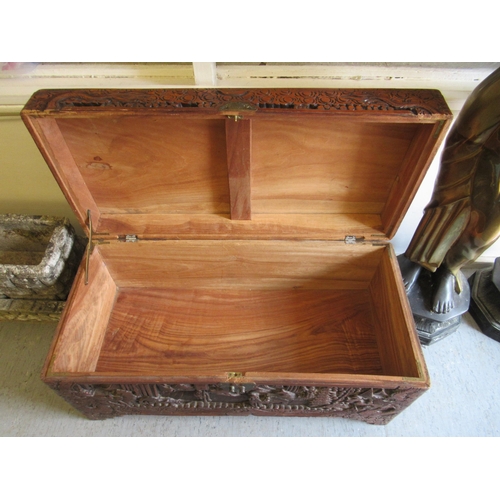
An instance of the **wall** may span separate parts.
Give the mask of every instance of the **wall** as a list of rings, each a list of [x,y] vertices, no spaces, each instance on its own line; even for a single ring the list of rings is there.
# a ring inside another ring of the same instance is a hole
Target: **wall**
[[[0,213],[43,214],[69,217],[73,225],[77,224],[72,212],[52,175],[20,117],[10,116],[0,116]]]

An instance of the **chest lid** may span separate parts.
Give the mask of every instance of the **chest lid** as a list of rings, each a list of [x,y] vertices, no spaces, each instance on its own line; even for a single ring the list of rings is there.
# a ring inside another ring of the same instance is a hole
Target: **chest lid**
[[[204,89],[88,90],[43,90],[34,94],[22,112],[22,116],[82,226],[89,227],[89,212],[95,234],[124,239],[128,234],[143,239],[319,239],[342,240],[348,235],[369,239],[390,239],[395,233],[451,122],[452,116],[441,94],[435,90],[297,89]]]

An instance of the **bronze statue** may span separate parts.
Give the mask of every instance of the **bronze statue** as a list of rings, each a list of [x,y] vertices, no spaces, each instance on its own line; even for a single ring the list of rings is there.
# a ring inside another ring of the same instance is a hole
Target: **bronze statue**
[[[478,258],[500,235],[500,67],[477,87],[467,100],[450,131],[446,140],[439,171],[431,201],[426,208],[422,219],[400,263],[407,293],[413,287],[423,267],[435,273],[433,279],[436,283],[432,306],[434,312],[444,314],[454,308],[454,292],[460,294],[461,288],[458,273],[462,267]]]

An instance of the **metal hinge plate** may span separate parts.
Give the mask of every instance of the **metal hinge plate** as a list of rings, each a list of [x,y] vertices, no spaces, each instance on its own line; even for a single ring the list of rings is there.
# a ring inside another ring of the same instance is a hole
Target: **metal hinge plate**
[[[129,234],[127,235],[121,236],[120,235],[119,240],[129,243],[134,243],[138,241],[138,239],[137,235],[133,234]]]
[[[229,392],[234,395],[241,395],[247,393],[251,391],[255,388],[256,384],[254,383],[237,384],[237,383],[233,384],[229,383],[222,383],[218,384],[219,388],[224,391]]]
[[[365,239],[364,237],[360,237],[358,238],[352,235],[346,235],[344,239],[345,244],[354,244],[359,243],[364,241]]]

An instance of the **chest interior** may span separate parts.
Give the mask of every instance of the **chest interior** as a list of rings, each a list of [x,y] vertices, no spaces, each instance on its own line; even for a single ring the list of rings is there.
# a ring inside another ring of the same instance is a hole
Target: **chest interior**
[[[394,380],[410,377],[423,380],[425,371],[394,253],[388,241],[393,236],[441,140],[451,115],[439,113],[342,111],[261,107],[229,113],[225,110],[109,108],[90,104],[85,107],[48,105],[46,110],[26,110],[23,116],[73,209],[92,240],[78,275],[46,367],[46,377],[85,376],[114,379],[132,376],[174,379],[225,380],[235,373],[241,380],[328,383],[339,377]]]

